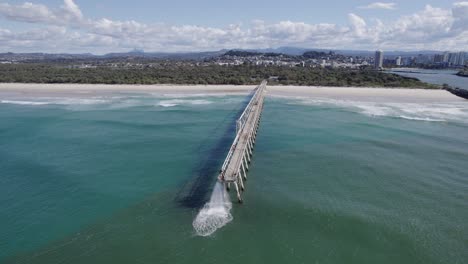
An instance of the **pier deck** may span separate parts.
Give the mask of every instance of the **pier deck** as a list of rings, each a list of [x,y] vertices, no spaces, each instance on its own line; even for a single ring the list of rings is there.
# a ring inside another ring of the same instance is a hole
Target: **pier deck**
[[[225,187],[229,190],[231,183],[234,184],[237,194],[238,201],[242,203],[241,191],[244,191],[244,183],[247,179],[247,173],[251,159],[258,129],[262,112],[267,81],[263,81],[255,90],[254,94],[241,116],[236,122],[236,136],[228,154],[219,173],[218,179],[225,184]]]

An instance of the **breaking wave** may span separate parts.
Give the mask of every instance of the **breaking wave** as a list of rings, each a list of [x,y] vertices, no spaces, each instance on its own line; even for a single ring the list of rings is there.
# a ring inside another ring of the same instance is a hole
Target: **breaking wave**
[[[446,122],[450,121],[461,122],[468,122],[468,104],[458,103],[406,103],[384,102],[377,102],[359,101],[345,100],[327,99],[305,98],[300,99],[296,98],[300,104],[326,106],[326,105],[338,107],[373,117],[388,117],[399,118],[408,120],[432,122]]]
[[[70,110],[92,110],[119,109],[145,106],[152,107],[157,106],[165,108],[179,106],[194,106],[214,104],[228,104],[239,103],[243,97],[235,97],[223,95],[199,94],[138,94],[119,94],[117,95],[93,96],[49,97],[51,96],[37,97],[16,97],[0,98],[0,104],[9,104],[24,105],[39,106],[44,105],[63,106]]]
[[[171,100],[163,100],[158,103],[158,106],[167,107],[171,107],[179,105],[204,105],[211,104],[212,102],[207,100],[197,99],[192,100],[184,99],[175,99]]]
[[[26,105],[44,105],[51,104],[48,102],[30,101],[10,100],[1,100],[0,103],[5,104],[9,104]]]
[[[8,104],[29,105],[83,105],[102,104],[107,103],[111,100],[106,99],[96,98],[41,98],[41,101],[37,101],[15,100],[1,100],[0,103]]]
[[[196,217],[193,222],[193,226],[197,236],[208,236],[214,233],[218,229],[231,222],[233,218],[230,212],[232,205],[229,195],[223,185],[223,184],[217,181],[213,190],[210,200],[204,206],[200,211]]]

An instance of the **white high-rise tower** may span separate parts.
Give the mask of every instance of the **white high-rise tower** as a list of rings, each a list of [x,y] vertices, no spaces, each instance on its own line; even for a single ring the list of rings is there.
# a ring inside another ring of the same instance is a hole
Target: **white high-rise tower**
[[[379,50],[377,52],[376,50],[375,57],[375,69],[382,69],[383,67],[383,51]]]

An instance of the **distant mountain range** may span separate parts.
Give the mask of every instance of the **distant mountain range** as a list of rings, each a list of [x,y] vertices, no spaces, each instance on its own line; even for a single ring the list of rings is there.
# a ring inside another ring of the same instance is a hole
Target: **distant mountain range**
[[[157,52],[153,52],[133,51],[121,53],[110,53],[103,55],[96,55],[88,53],[80,54],[73,54],[59,53],[55,54],[49,53],[0,53],[0,61],[29,61],[52,60],[88,59],[102,59],[125,58],[171,59],[175,60],[179,59],[192,60],[201,60],[222,55],[228,50],[220,50],[222,51],[204,52],[171,53]]]
[[[175,60],[179,59],[192,60],[201,60],[216,57],[225,54],[228,50],[211,51],[203,52],[145,52],[141,50],[133,50],[129,52],[119,53],[110,53],[103,55],[95,55],[90,53],[76,54],[59,53],[55,54],[49,53],[0,53],[0,60],[7,61],[16,60],[14,61],[43,60],[57,60],[80,59],[86,59],[99,58],[103,59],[110,58],[138,58],[171,59]],[[347,50],[325,49],[306,48],[294,47],[278,47],[280,48],[256,49],[233,49],[237,51],[241,51],[267,53],[279,53],[293,56],[297,56],[309,51],[327,52],[332,51],[338,54],[350,56],[373,56],[375,51],[361,50]],[[440,51],[384,51],[385,56],[416,56],[420,54],[434,54],[443,53]]]
[[[279,53],[296,56],[301,55],[308,51],[327,52],[332,51],[339,54],[350,56],[374,56],[375,51],[365,50],[351,50],[329,49],[308,48],[292,47],[278,47],[280,48],[260,49],[244,49],[245,51],[249,51],[267,53]],[[423,55],[432,54],[437,54],[444,53],[441,51],[426,50],[424,51],[384,51],[384,56],[416,56],[420,54],[425,54]],[[242,49],[234,49],[237,50],[244,50]]]

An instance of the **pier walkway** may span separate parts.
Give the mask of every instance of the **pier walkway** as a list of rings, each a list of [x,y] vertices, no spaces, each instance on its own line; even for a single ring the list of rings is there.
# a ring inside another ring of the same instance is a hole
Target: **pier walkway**
[[[236,122],[236,136],[227,156],[220,171],[218,178],[225,186],[229,190],[232,182],[235,188],[238,200],[241,204],[243,202],[241,192],[244,191],[244,183],[247,179],[247,173],[253,152],[253,150],[262,113],[267,81],[263,81],[255,90],[254,94],[240,117]]]

